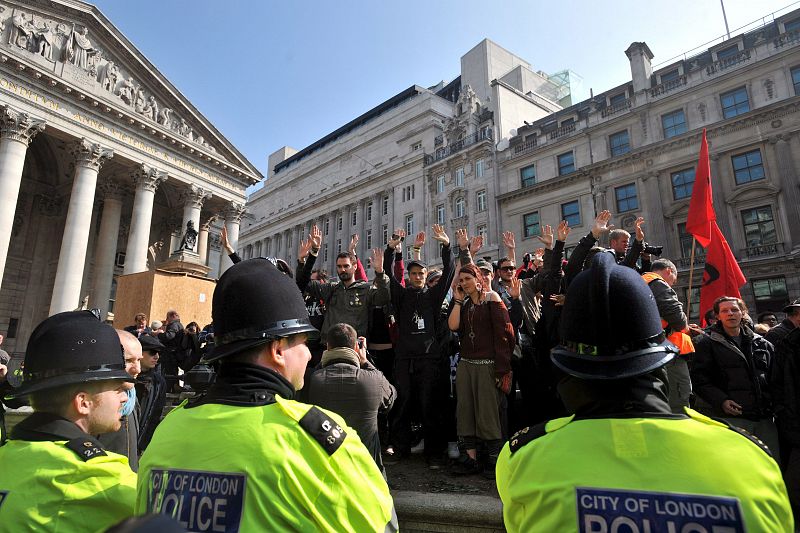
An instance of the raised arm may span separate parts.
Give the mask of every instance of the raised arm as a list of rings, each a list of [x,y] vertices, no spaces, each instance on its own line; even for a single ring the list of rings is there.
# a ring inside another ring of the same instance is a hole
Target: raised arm
[[[503,241],[504,245],[506,249],[506,255],[510,260],[516,264],[516,249],[515,236],[512,231],[506,231],[502,233]]]
[[[312,228],[308,239],[309,243],[309,247],[307,252],[307,256],[298,256],[304,257],[303,268],[298,268],[296,280],[297,285],[301,292],[305,292],[307,286],[310,280],[311,276],[321,245],[322,238],[320,229],[315,224]],[[302,243],[299,251],[303,251]]]

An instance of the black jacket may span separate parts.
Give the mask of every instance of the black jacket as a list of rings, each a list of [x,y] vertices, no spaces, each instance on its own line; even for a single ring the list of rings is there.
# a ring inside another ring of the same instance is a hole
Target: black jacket
[[[800,448],[800,328],[795,328],[790,332],[781,338],[775,346],[776,355],[771,382],[771,388],[773,392],[773,399],[778,428],[782,436],[795,448]]]
[[[144,451],[149,443],[155,430],[161,419],[162,412],[166,403],[166,383],[159,367],[147,372],[143,372],[137,377],[135,385],[136,390],[139,426],[138,431],[138,448],[140,453]]]
[[[774,354],[773,345],[745,326],[741,327],[741,348],[725,333],[721,324],[717,323],[695,342],[695,356],[691,376],[693,387],[697,395],[710,405],[710,409],[704,409],[709,415],[721,417],[731,417],[722,410],[722,403],[730,398],[742,407],[742,416],[747,419],[756,420],[773,416],[769,381]]]
[[[764,336],[764,338],[773,344],[777,349],[778,342],[796,328],[793,322],[786,317],[782,322],[769,330]]]

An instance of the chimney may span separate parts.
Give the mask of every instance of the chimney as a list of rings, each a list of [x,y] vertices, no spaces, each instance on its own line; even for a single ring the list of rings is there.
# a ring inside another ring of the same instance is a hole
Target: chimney
[[[637,93],[643,90],[651,87],[651,73],[652,75],[651,61],[654,56],[645,42],[633,42],[625,52],[630,61],[630,65],[634,92]]]

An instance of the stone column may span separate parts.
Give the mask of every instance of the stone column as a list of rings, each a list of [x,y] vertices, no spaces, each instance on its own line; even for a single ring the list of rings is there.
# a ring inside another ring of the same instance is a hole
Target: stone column
[[[181,229],[182,235],[186,230],[188,222],[192,221],[192,226],[197,231],[200,227],[200,220],[201,210],[205,200],[211,198],[212,194],[204,189],[191,184],[189,188],[182,191],[180,198],[184,205],[183,217]],[[198,244],[194,251],[199,252],[199,234],[198,237]]]
[[[166,180],[167,173],[143,164],[134,173],[133,179],[135,191],[130,234],[128,240],[124,270],[125,275],[146,271],[154,196],[158,186]],[[171,249],[166,253],[171,253]]]
[[[98,236],[95,248],[94,265],[95,264],[93,285],[90,302],[93,308],[100,308],[102,318],[108,310],[108,302],[113,280],[115,259],[119,234],[122,204],[123,191],[119,184],[109,179],[104,179],[98,186],[103,196],[103,207]]]
[[[784,197],[784,205],[787,213],[795,212],[800,203],[800,182],[794,161],[788,135],[781,135],[774,139],[770,139],[770,143],[774,143],[774,148],[777,167],[777,177],[776,181],[779,186]],[[784,237],[786,241],[785,251],[788,252],[800,244],[800,219],[795,216],[788,216]]]
[[[25,113],[19,112],[5,105],[0,105],[0,285],[1,285],[11,239],[11,235],[27,148],[34,136],[45,128],[45,121],[32,117]]]
[[[230,246],[241,254],[242,251],[237,250],[240,226],[241,219],[245,213],[245,209],[244,205],[234,202],[230,202],[227,207],[224,213],[225,223],[227,229],[228,239]],[[225,250],[221,250],[220,270],[219,274],[220,276],[232,265],[226,254]]]
[[[662,202],[658,173],[644,175],[642,179],[644,191],[640,196],[644,202],[644,209],[646,225],[643,226],[646,242],[652,243],[656,245],[667,245],[665,218],[663,214],[665,207]]]
[[[214,215],[200,225],[198,236],[198,254],[200,257],[200,262],[204,265],[208,265],[208,250],[209,230],[214,221],[216,221],[217,216]]]
[[[64,230],[50,308],[50,315],[74,309],[80,304],[81,294],[81,286],[90,231],[94,199],[99,169],[105,161],[113,157],[113,150],[83,139],[72,146],[72,154],[75,158],[75,173]]]
[[[382,235],[382,193],[376,193],[373,198],[372,228],[373,230],[373,247],[383,248]]]

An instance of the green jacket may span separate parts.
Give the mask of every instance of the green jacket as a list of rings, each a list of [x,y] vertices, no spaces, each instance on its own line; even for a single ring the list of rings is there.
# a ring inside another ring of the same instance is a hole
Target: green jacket
[[[150,445],[140,460],[137,513],[155,512],[172,515],[189,531],[392,531],[396,530],[393,502],[386,483],[372,458],[356,434],[338,415],[304,404],[266,393],[266,405],[243,406],[208,403],[188,408],[185,403],[170,413],[157,428]]]
[[[8,442],[0,448],[0,532],[46,531],[51,532],[81,532],[104,531],[111,526],[133,515],[136,493],[136,475],[130,468],[124,456],[105,451],[97,440],[85,433],[72,422],[46,413],[34,413],[15,427]]]
[[[792,514],[781,473],[775,461],[755,443],[720,423],[687,408],[688,418],[663,417],[643,418],[603,418],[575,420],[571,417],[549,421],[543,431],[537,426],[517,433],[503,449],[498,460],[496,473],[498,490],[504,505],[504,520],[508,532],[614,531],[618,529],[628,531],[712,531],[712,525],[731,532],[794,532]]]

